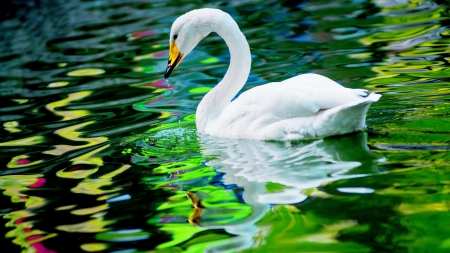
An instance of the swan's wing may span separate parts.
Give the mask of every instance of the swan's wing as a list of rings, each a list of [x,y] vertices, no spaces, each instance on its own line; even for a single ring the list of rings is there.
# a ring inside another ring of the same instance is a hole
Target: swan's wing
[[[270,83],[252,88],[243,93],[226,107],[219,118],[214,124],[217,129],[227,129],[228,132],[236,132],[236,136],[244,129],[249,132],[258,132],[262,126],[265,126],[288,119],[297,118],[301,118],[304,120],[312,116],[314,118],[321,110],[325,110],[351,103],[357,103],[365,100],[360,95],[366,94],[361,90],[355,90],[346,88],[325,77],[314,74],[305,74],[277,83]]]
[[[287,89],[280,83],[271,83],[259,86],[258,86],[243,93],[235,100],[226,107],[221,116],[245,118],[253,120],[264,115],[269,116],[273,116],[277,118],[277,120],[286,118],[310,116],[316,114],[321,109],[322,109],[320,104],[299,89]]]
[[[381,95],[372,93],[370,95],[360,101],[358,101],[335,107],[328,110],[319,111],[315,116],[291,118],[279,121],[269,125],[265,125],[258,137],[268,140],[276,139],[283,140],[291,140],[307,138],[313,138],[344,134],[360,130],[364,127],[366,113],[371,103],[378,101]]]
[[[282,119],[286,118],[312,116],[320,110],[328,109],[354,102],[362,101],[365,94],[364,90],[349,89],[342,86],[328,78],[315,74],[303,74],[278,83],[270,83],[255,87],[243,93],[224,110],[226,111],[233,112],[245,110],[245,108],[252,108],[252,114],[261,115],[269,113]]]
[[[360,100],[360,97],[367,97],[367,89],[351,89],[343,87],[343,86],[327,77],[317,74],[309,73],[296,76],[285,80],[281,82],[282,84],[296,86],[301,89],[305,92],[309,93],[310,96],[314,96],[314,99],[321,102],[321,104],[327,104],[331,101],[334,104],[331,106],[328,105],[324,107],[330,108],[351,102]]]
[[[309,98],[305,94],[290,90],[289,92],[279,88],[272,88],[272,83],[253,88],[243,93],[223,110],[220,116],[213,124],[209,126],[209,131],[216,132],[220,129],[227,129],[223,137],[230,137],[226,134],[232,134],[229,136],[240,136],[248,138],[250,132],[254,134],[259,132],[261,127],[274,123],[287,118],[304,117],[315,115],[321,108],[319,104]],[[274,87],[278,87],[279,83],[273,83]]]
[[[281,82],[283,83],[295,85],[300,85],[313,86],[322,89],[335,89],[344,88],[343,86],[329,78],[318,74],[310,73],[306,73],[308,74],[303,74],[292,77]],[[364,92],[368,91],[364,89],[352,89],[359,92],[356,93]]]
[[[317,87],[321,89],[326,89],[341,88],[342,86],[336,82],[324,76],[317,74],[311,73],[307,73],[309,74],[303,74],[292,77],[281,82],[283,83],[287,83],[293,85],[300,85],[313,86]]]

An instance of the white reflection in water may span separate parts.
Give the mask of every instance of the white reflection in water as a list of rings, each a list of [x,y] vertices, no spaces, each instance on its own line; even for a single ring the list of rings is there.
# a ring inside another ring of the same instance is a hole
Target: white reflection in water
[[[234,140],[226,139],[206,139],[202,144],[202,154],[213,159],[206,164],[216,167],[218,171],[226,173],[223,178],[225,184],[230,185],[234,184],[244,189],[243,200],[252,207],[252,215],[238,223],[228,225],[208,224],[207,219],[208,215],[220,211],[206,208],[203,212],[201,226],[212,229],[222,228],[232,234],[239,235],[221,245],[210,248],[210,252],[219,252],[224,250],[249,248],[253,243],[253,238],[259,228],[254,224],[261,219],[270,208],[270,204],[293,204],[301,202],[309,197],[302,192],[307,189],[315,188],[335,180],[365,176],[371,174],[377,173],[377,157],[367,148],[367,136],[364,132],[341,137],[299,142],[293,144],[289,143],[266,142],[241,139]],[[269,182],[282,185],[284,189],[280,192],[272,193],[266,191],[266,185]]]

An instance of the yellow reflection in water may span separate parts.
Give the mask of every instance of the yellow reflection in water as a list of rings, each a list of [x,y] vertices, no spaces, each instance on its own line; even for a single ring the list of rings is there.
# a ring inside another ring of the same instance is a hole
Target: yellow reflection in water
[[[104,73],[106,72],[102,69],[91,68],[87,68],[85,69],[80,69],[72,71],[67,73],[68,76],[92,76],[99,75]]]
[[[111,145],[108,144],[104,146],[103,146],[92,151],[75,158],[71,159],[73,165],[82,164],[86,164],[95,165],[97,166],[91,169],[83,170],[65,171],[65,169],[58,171],[57,174],[58,177],[75,179],[84,178],[93,173],[97,171],[99,166],[103,165],[103,160],[99,157],[98,157],[94,155],[98,153]],[[80,148],[82,146],[76,146],[75,150],[76,149]],[[97,143],[94,143],[90,145],[93,145]]]
[[[104,175],[98,178],[87,178],[79,183],[76,187],[72,188],[72,192],[76,193],[80,193],[92,195],[103,195],[97,200],[103,200],[117,196],[115,194],[105,195],[103,194],[113,193],[122,190],[122,187],[111,188],[107,190],[103,189],[106,186],[112,185],[112,178],[117,175],[118,175],[132,166],[129,165],[124,165],[114,171]]]
[[[133,61],[139,61],[145,59],[149,59],[160,58],[166,55],[162,52],[158,52],[154,53],[151,53],[143,55],[135,56],[133,59]]]
[[[26,163],[20,161],[28,160],[29,156],[27,155],[19,155],[14,157],[13,157],[9,163],[7,164],[7,168],[17,168],[30,166],[42,163],[44,160],[31,161],[27,161]]]
[[[108,244],[102,243],[85,243],[87,244],[83,244],[80,246],[82,250],[89,252],[93,252],[106,250],[108,248]]]
[[[162,119],[167,118],[168,118],[173,115],[172,114],[171,112],[163,112],[165,111],[161,112],[161,114],[158,118]]]
[[[57,134],[66,139],[79,142],[88,142],[84,145],[75,146],[67,145],[54,145],[56,149],[52,150],[44,151],[43,153],[57,156],[67,152],[91,146],[105,142],[109,139],[105,137],[84,138],[79,136],[83,134],[83,132],[78,132],[77,130],[86,126],[90,124],[94,123],[94,121],[89,121],[72,126],[60,129],[54,132]]]
[[[72,209],[76,207],[76,205],[69,205],[65,206],[62,206],[55,209],[55,210],[59,211],[64,210],[68,210]]]
[[[62,225],[55,227],[59,230],[69,232],[90,233],[95,233],[107,231],[109,230],[105,227],[111,224],[115,223],[115,221],[106,221],[101,218],[95,218],[97,219],[90,220],[83,222],[75,224],[66,225]]]
[[[361,43],[365,45],[371,45],[377,42],[383,42],[387,40],[392,41],[407,40],[405,39],[414,38],[423,35],[431,31],[440,27],[439,25],[436,25],[428,27],[421,27],[423,26],[418,27],[402,29],[395,29],[387,31],[382,31],[371,35],[360,40]]]
[[[107,210],[109,207],[109,205],[107,204],[97,206],[88,208],[77,209],[70,212],[73,214],[78,215],[87,215],[96,213],[102,211]]]
[[[110,146],[110,144],[106,144],[108,145],[103,146],[92,151],[75,158],[71,159],[72,162],[73,160],[73,164],[88,164],[100,166],[103,165],[103,160],[99,157],[93,156],[96,154]]]
[[[76,193],[80,193],[92,195],[97,195],[106,193],[110,193],[118,191],[119,191],[123,188],[116,188],[107,190],[101,189],[105,186],[108,186],[112,184],[110,180],[104,180],[92,179],[86,178],[86,179],[79,183],[76,187],[72,188],[72,192]]]
[[[28,199],[27,195],[24,194],[23,191],[28,190],[27,186],[36,183],[38,178],[44,176],[41,174],[35,174],[33,175],[14,175],[0,176],[0,189],[2,189],[5,196],[10,196],[13,203],[26,202]]]
[[[10,122],[5,122],[3,125],[4,129],[7,131],[11,133],[21,132],[22,131],[18,128],[17,128],[19,125],[18,121],[8,121]]]
[[[125,171],[131,167],[132,166],[127,164],[120,167],[120,168],[116,170],[104,175],[99,177],[101,179],[108,179],[113,177]]]
[[[78,130],[82,128],[96,122],[94,121],[86,122],[64,128],[58,129],[54,133],[66,139],[77,142],[87,142],[87,144],[77,146],[65,145],[55,145],[55,150],[48,150],[43,152],[43,153],[57,156],[66,153],[66,152],[84,148],[105,142],[108,140],[106,137],[101,137],[87,138],[79,137],[84,133]],[[90,111],[84,110],[69,110],[65,111],[56,109],[67,105],[73,101],[82,99],[92,94],[92,91],[82,91],[69,94],[67,98],[48,104],[46,108],[56,115],[63,117],[62,121],[72,120],[81,117],[88,115]],[[101,164],[101,161],[97,161],[101,158],[93,158],[95,161],[91,161],[87,163]]]
[[[69,94],[68,93],[68,98],[53,102],[46,105],[46,108],[54,114],[63,117],[63,121],[74,119],[84,116],[88,115],[89,113],[88,111],[84,110],[74,110],[64,111],[56,110],[56,108],[65,106],[69,104],[69,103],[73,101],[82,99],[92,94],[92,92],[90,91],[80,91],[82,92],[77,92]]]
[[[11,100],[20,104],[22,104],[28,102],[28,99],[11,99]]]
[[[56,87],[62,87],[67,85],[68,84],[70,83],[66,81],[61,81],[59,82],[53,82],[49,84],[48,85],[47,87],[55,88]]]
[[[442,201],[444,202],[434,203],[416,203],[418,204],[413,203],[409,204],[410,203],[401,203],[396,209],[404,215],[412,215],[420,213],[437,212],[448,212],[450,209],[450,201]]]
[[[33,137],[29,137],[21,139],[11,141],[0,143],[0,146],[29,146],[39,144],[45,142],[45,138],[42,136],[31,136]]]

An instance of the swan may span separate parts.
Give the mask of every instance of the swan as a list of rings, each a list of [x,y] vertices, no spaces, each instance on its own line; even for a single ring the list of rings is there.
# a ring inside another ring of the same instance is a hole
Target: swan
[[[223,38],[229,49],[231,58],[229,68],[221,81],[203,97],[196,110],[196,123],[197,131],[201,134],[217,137],[265,140],[279,140],[283,141],[305,139],[312,139],[345,134],[362,130],[365,125],[365,115],[372,102],[378,101],[381,95],[373,93],[366,95],[367,90],[346,88],[326,77],[318,74],[302,74],[280,82],[272,82],[249,89],[233,100],[236,95],[243,87],[249,75],[251,66],[251,55],[249,45],[245,37],[234,20],[229,14],[218,9],[203,8],[190,11],[177,18],[172,25],[170,35],[169,61],[165,74],[167,80],[172,72],[203,38],[214,31]]]

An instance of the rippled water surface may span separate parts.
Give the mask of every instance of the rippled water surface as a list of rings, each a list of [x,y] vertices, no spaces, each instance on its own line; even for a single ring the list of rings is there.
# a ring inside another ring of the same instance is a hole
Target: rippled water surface
[[[390,0],[232,1],[137,1],[41,0],[37,1],[7,1],[0,13],[0,92],[1,100],[0,179],[1,251],[46,253],[67,252],[369,252],[450,252],[450,85],[450,8],[447,1]],[[195,109],[200,100],[224,75],[229,59],[227,47],[217,35],[210,35],[187,57],[167,81],[163,77],[168,55],[168,38],[172,22],[183,13],[200,7],[216,7],[230,13],[236,20],[249,41],[253,59],[252,72],[244,89],[268,82],[283,80],[301,73],[319,73],[335,80],[347,87],[368,89],[383,95],[380,101],[372,105],[367,116],[367,129],[363,132],[340,137],[290,143],[197,138],[195,127]]]

